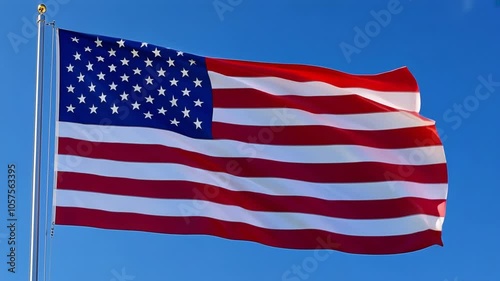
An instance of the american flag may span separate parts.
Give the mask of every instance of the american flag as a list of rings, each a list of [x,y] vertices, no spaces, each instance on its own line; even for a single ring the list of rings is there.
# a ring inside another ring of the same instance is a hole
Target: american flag
[[[56,224],[174,234],[203,234],[235,240],[252,241],[274,247],[300,249],[328,249],[361,254],[387,254],[409,252],[442,243],[441,234],[447,194],[447,170],[444,150],[433,121],[421,116],[419,90],[414,78],[406,67],[375,75],[354,75],[315,66],[269,63],[203,57],[143,42],[58,29],[59,87],[56,169]]]

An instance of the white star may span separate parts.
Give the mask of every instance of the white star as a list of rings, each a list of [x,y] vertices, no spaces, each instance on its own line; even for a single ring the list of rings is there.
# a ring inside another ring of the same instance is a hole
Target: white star
[[[104,57],[100,56],[95,57],[97,58],[98,62],[104,62]]]
[[[175,119],[177,118],[172,119],[174,120],[170,120],[171,124],[177,126],[178,128],[178,124],[181,123]]]
[[[199,99],[198,98],[195,102],[194,100],[195,106],[196,107],[197,106],[202,107],[202,103],[205,103]]]
[[[152,62],[154,62],[148,58],[146,59],[148,60],[143,61],[146,63],[146,67],[149,66],[153,67],[152,66]]]
[[[188,74],[188,70],[187,70],[183,68],[183,70],[181,70],[182,76],[182,77],[189,76]]]
[[[137,67],[136,69],[133,69],[134,73],[134,75],[141,75],[141,71],[143,71]]]
[[[159,95],[158,93],[159,97],[161,95],[165,96],[165,89],[161,88],[163,87],[161,85],[160,88],[158,89]]]
[[[124,92],[120,95],[122,102],[124,100],[128,100],[128,94]]]
[[[85,95],[84,97],[82,93],[78,98],[79,101],[81,101],[77,103],[85,103]]]
[[[116,51],[111,48],[108,52],[109,53],[109,57],[114,56],[116,56]]]
[[[154,53],[155,57],[161,57],[160,53],[160,49],[159,51],[156,47],[155,50],[151,51]]]
[[[86,66],[87,67],[87,71],[93,71],[93,64],[90,63],[90,60]]]
[[[71,112],[74,113],[74,111],[75,107],[70,104],[70,105],[65,107],[67,107],[67,112]]]
[[[202,121],[201,121],[197,118],[195,122],[193,122],[195,125],[197,130],[198,129],[202,129],[201,125]]]
[[[116,106],[116,104],[113,104],[113,106],[109,108],[112,110],[112,114],[118,114],[118,110],[119,108],[120,107]]]
[[[113,84],[109,84],[110,90],[116,90],[116,89],[118,85],[113,82],[111,83]]]
[[[121,76],[120,77],[122,80],[122,82],[125,81],[129,82],[128,81],[129,75],[128,77],[125,73]]]
[[[134,91],[135,92],[140,92],[142,87],[140,87],[137,83],[134,87],[133,85]]]
[[[76,51],[75,55],[73,55],[76,61],[77,60],[81,60],[80,56],[82,56],[77,52]]]
[[[146,100],[147,104],[148,102],[152,104],[153,104],[154,97],[153,99],[153,96],[152,98],[150,94],[147,98],[146,96]]]
[[[166,71],[161,68],[159,69],[161,70],[157,70],[158,74],[158,77],[163,77],[161,76],[165,77],[165,73]]]
[[[67,71],[69,72],[73,72],[73,70],[74,66],[70,64],[67,66]]]
[[[135,57],[139,57],[138,50],[137,52],[134,48],[131,52],[134,58]]]
[[[144,42],[143,41],[140,47],[142,48],[143,47],[148,47],[148,43]]]
[[[88,46],[87,47],[86,46],[84,50],[86,51],[84,52],[90,52],[93,50]]]
[[[139,110],[140,105],[136,100],[135,103],[132,104],[133,108],[134,111],[136,109]]]
[[[122,58],[124,59],[120,60],[122,64],[123,65],[127,65],[128,67],[128,62],[130,61],[125,58]]]
[[[168,111],[162,107],[159,109],[158,110],[158,114],[166,115],[164,114]]]
[[[74,42],[79,43],[79,39],[75,37],[71,37],[72,42]]]
[[[146,112],[148,113],[144,113],[145,117],[145,119],[152,119],[153,114],[150,113],[150,111]]]
[[[190,111],[191,110],[189,110],[185,107],[183,111],[181,112],[185,115],[182,117],[186,118],[187,117],[191,117],[189,115]]]
[[[91,82],[90,86],[88,86],[89,88],[89,92],[95,92],[95,89],[96,85],[95,85]]]
[[[183,56],[184,53],[181,51],[177,51],[177,56]]]
[[[74,91],[75,87],[74,87],[70,84],[71,85],[67,86],[67,88],[68,94],[69,92],[74,93]]]
[[[110,70],[110,72],[116,72],[116,66],[113,64],[112,64],[108,66]]]
[[[197,77],[195,81],[192,81],[195,83],[195,87],[202,87],[201,82],[202,84],[202,80],[199,80]]]
[[[94,113],[97,114],[97,109],[99,108],[94,106],[96,105],[92,105],[92,107],[89,107],[90,111],[90,114]]]
[[[174,78],[171,80],[168,81],[171,83],[171,86],[175,86],[173,85],[177,86],[178,80],[177,80]]]
[[[151,84],[152,86],[153,82],[153,80],[149,75],[148,78],[144,79],[146,80],[146,84]]]
[[[176,97],[172,96],[172,100],[170,100],[171,106],[172,107],[176,106],[177,108],[177,101],[179,100],[174,98]]]
[[[106,95],[103,93],[102,92],[100,96],[99,96],[101,103],[106,102]]]
[[[102,40],[101,40],[97,37],[96,41],[93,41],[96,43],[96,47],[102,47]]]
[[[84,76],[81,72],[80,75],[76,78],[78,78],[78,82],[83,82],[84,80],[85,74]]]
[[[172,60],[169,56],[169,60],[168,58],[167,62],[169,65],[169,67],[174,66],[175,66],[174,62],[176,61]]]
[[[190,63],[190,67],[192,65],[196,65],[196,61],[192,59],[190,59],[189,61]]]
[[[120,40],[116,42],[119,46],[121,49],[121,47],[125,47],[125,41],[122,39],[120,39]]]
[[[184,97],[185,96],[189,96],[190,92],[191,91],[186,88],[182,91]]]
[[[105,74],[101,72],[97,75],[99,79],[100,80],[105,80]]]

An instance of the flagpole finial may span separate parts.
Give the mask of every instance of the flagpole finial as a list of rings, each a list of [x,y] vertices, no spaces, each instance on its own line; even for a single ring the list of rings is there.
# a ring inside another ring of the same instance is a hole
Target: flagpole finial
[[[38,7],[38,12],[39,14],[43,14],[45,13],[47,9],[45,4],[41,3],[43,4],[39,4]]]

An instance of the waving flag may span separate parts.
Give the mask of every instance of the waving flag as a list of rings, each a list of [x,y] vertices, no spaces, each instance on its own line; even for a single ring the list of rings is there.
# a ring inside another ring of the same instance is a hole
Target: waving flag
[[[406,67],[375,75],[352,75],[329,69],[312,66],[241,61],[203,57],[141,42],[58,29],[59,62],[59,88],[56,208],[56,224],[174,234],[204,234],[236,240],[252,241],[271,246],[298,249],[332,249],[349,253],[378,254],[402,253],[442,244],[441,235],[447,192],[447,171],[444,151],[433,122],[419,115],[420,99],[417,83]]]

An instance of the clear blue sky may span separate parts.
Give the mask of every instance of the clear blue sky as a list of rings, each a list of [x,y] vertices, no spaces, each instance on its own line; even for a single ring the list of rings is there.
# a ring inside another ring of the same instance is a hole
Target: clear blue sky
[[[447,214],[443,232],[444,247],[435,246],[413,253],[388,256],[366,256],[329,251],[326,259],[318,260],[313,251],[279,249],[248,242],[224,240],[218,237],[165,235],[134,232],[123,232],[77,227],[56,227],[46,270],[54,281],[210,280],[283,280],[283,273],[299,268],[303,274],[290,274],[288,280],[468,280],[500,280],[500,235],[499,206],[500,130],[498,110],[500,106],[500,2],[496,0],[372,0],[368,1],[328,0],[299,1],[231,0],[100,1],[92,0],[49,0],[48,20],[65,29],[144,41],[200,55],[260,61],[313,64],[358,74],[382,72],[407,65],[420,85],[423,115],[436,121],[444,143],[449,168],[449,188]],[[36,32],[34,18],[38,1],[30,0],[3,0],[0,48],[0,93],[2,97],[0,123],[0,281],[27,280],[28,276],[33,123],[36,59]],[[16,164],[16,274],[8,272],[7,257],[9,253],[7,219],[7,166],[10,162]],[[46,27],[46,93],[49,94],[51,29]],[[391,16],[376,20],[382,9]],[[365,39],[357,33],[367,28],[369,33]]]

